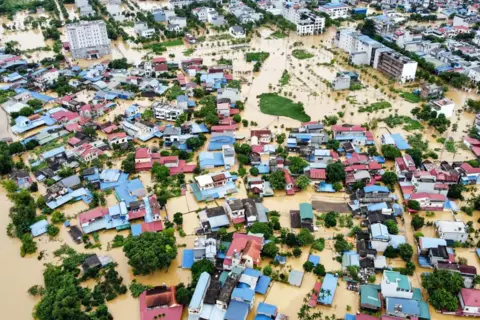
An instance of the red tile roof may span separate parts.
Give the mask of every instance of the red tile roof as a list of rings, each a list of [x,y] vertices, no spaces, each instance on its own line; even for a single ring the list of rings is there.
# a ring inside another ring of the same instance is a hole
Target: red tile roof
[[[474,289],[472,289],[462,288],[460,292],[462,299],[464,302],[465,306],[472,307],[480,307],[480,290]]]
[[[145,208],[141,208],[141,209],[134,211],[129,211],[128,214],[128,221],[142,218],[144,218],[145,214],[146,214],[146,210]]]
[[[127,136],[126,132],[120,132],[116,133],[110,134],[108,136],[108,140],[110,141],[116,139],[121,139],[126,137]]]
[[[326,170],[324,169],[310,169],[310,173],[309,174],[310,178],[315,179],[320,179],[325,180],[326,178]]]
[[[163,226],[162,221],[152,221],[154,222],[146,223],[142,223],[141,228],[142,226],[142,232],[158,232],[163,230]]]
[[[234,252],[240,253],[241,252],[246,248],[247,242],[251,241],[256,242],[260,245],[260,248],[263,244],[263,238],[251,235],[249,235],[241,233],[234,233],[233,236],[232,242],[227,252],[226,256],[228,257],[232,257]]]
[[[105,216],[108,215],[108,208],[104,208],[98,207],[93,209],[79,214],[78,218],[81,225],[82,224]]]
[[[415,193],[411,194],[410,199],[413,200],[421,199],[425,198],[429,198],[430,200],[445,201],[446,201],[446,197],[444,195],[440,194],[434,194],[425,192],[421,192],[419,193]]]
[[[237,128],[237,124],[233,124],[231,125],[216,125],[211,127],[211,131],[214,132],[218,132],[235,131]]]
[[[480,140],[467,136],[465,136],[464,138],[464,142],[465,141],[470,144],[470,145],[479,147],[480,145]]]
[[[137,150],[136,148],[135,157],[137,159],[143,159],[150,158],[149,152],[148,148],[138,148]]]
[[[472,167],[469,163],[464,163],[459,167],[467,174],[476,174],[480,173],[480,168],[476,168]]]

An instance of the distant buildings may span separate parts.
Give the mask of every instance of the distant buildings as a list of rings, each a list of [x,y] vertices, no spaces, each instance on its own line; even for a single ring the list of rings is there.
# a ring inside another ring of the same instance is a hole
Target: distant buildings
[[[302,8],[297,4],[294,5],[290,4],[285,4],[282,12],[282,16],[289,21],[295,24],[297,28],[296,29],[297,34],[302,35],[311,35],[323,33],[325,26],[325,18],[316,15],[306,8]]]
[[[98,59],[111,53],[110,43],[110,39],[108,38],[106,26],[105,22],[101,20],[94,21],[81,21],[77,23],[66,25],[67,33],[69,41],[71,54],[74,59]]]
[[[344,4],[340,3],[330,3],[320,6],[319,5],[318,11],[323,12],[330,16],[331,19],[346,18],[350,17],[350,11],[351,11],[350,7]]]
[[[349,29],[340,29],[337,33],[334,42],[336,46],[350,54],[350,63],[357,65],[368,65],[383,72],[388,76],[397,80],[403,83],[415,80],[416,70],[418,63],[405,56],[398,53],[367,36],[363,35],[357,31]]]

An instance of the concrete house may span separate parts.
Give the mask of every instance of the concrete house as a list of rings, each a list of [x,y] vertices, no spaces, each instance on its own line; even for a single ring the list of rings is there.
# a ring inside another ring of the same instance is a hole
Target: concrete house
[[[447,240],[456,241],[463,243],[468,240],[468,231],[467,227],[463,221],[434,221],[434,225],[439,238]]]
[[[399,273],[395,271],[385,270],[382,277],[381,284],[381,292],[383,297],[403,298],[408,299],[412,299],[413,295],[413,288],[411,284],[410,279],[406,276]]]

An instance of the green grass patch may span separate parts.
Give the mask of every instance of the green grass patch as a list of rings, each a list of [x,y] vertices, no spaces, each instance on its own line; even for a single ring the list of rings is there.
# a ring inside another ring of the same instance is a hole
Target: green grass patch
[[[273,37],[279,39],[285,38],[287,35],[285,33],[278,31],[276,31],[270,35]]]
[[[446,140],[445,138],[439,138],[435,140],[437,141],[435,142],[442,144],[444,144]]]
[[[188,49],[183,52],[184,56],[188,56],[192,55],[195,51],[195,49],[191,48]]]
[[[249,62],[255,61],[258,62],[262,63],[268,58],[270,54],[267,52],[251,52],[246,54],[246,61]]]
[[[292,56],[300,60],[312,58],[314,55],[303,49],[296,49],[292,51]]]
[[[239,80],[232,80],[228,82],[227,85],[228,88],[237,88],[235,89],[241,90],[241,81]]]
[[[290,76],[287,70],[283,70],[285,71],[283,72],[279,82],[281,86],[284,86],[288,84],[290,79]]]
[[[374,112],[385,109],[390,109],[392,106],[389,102],[385,101],[381,101],[379,102],[373,103],[366,107],[361,107],[359,108],[359,112],[367,112],[369,113]]]
[[[421,100],[421,98],[417,95],[413,93],[408,92],[404,92],[400,94],[401,97],[407,101],[411,103],[419,103]]]
[[[363,87],[360,82],[353,82],[355,83],[351,83],[349,90],[354,91],[361,90]]]
[[[404,130],[409,131],[418,130],[422,130],[423,126],[417,121],[410,118],[411,117],[396,115],[390,115],[386,118],[382,120],[387,124],[388,127],[393,128],[399,125],[404,125],[403,128]]]
[[[453,140],[450,140],[446,142],[445,147],[447,151],[451,153],[455,153],[456,151],[456,149],[455,144]]]
[[[220,65],[233,65],[233,63],[231,59],[226,59],[222,57],[216,61]]]
[[[173,40],[168,40],[164,42],[161,43],[162,46],[167,47],[177,46],[182,45],[184,44],[183,39],[171,39]]]
[[[304,108],[302,103],[296,103],[289,99],[278,95],[274,93],[264,93],[257,97],[260,99],[260,109],[263,113],[271,115],[288,117],[302,122],[307,122],[311,120],[310,116],[304,112]]]

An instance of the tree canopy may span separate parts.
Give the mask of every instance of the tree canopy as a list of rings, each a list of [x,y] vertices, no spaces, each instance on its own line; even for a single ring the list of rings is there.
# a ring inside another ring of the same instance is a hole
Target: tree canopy
[[[273,189],[278,190],[284,190],[286,185],[286,183],[283,170],[282,172],[280,169],[279,171],[275,171],[275,172],[269,175],[269,181]]]
[[[308,166],[308,162],[306,161],[302,158],[294,156],[290,157],[288,159],[290,163],[289,165],[289,169],[292,174],[303,174],[304,171],[302,170]]]
[[[326,168],[327,180],[330,183],[343,182],[345,179],[345,172],[343,164],[339,161],[333,163],[329,163]]]
[[[402,156],[400,150],[394,146],[392,145],[383,145],[381,148],[382,153],[387,160],[396,160],[394,159]]]
[[[167,229],[161,232],[156,233],[146,232],[137,237],[130,237],[126,239],[123,250],[129,260],[129,264],[133,269],[134,275],[145,275],[153,272],[158,269],[168,268],[172,261],[177,256],[177,249],[175,243],[174,231],[171,229]]]

